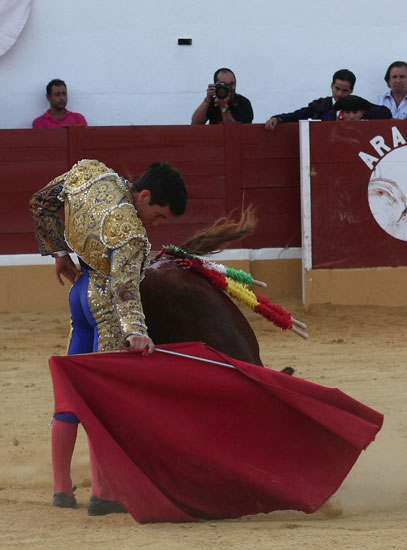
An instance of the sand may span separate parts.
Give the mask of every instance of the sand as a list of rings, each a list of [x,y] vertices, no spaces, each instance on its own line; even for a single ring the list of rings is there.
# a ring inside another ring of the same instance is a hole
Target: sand
[[[337,493],[316,513],[309,515],[298,512],[277,512],[230,521],[214,521],[190,524],[157,524],[139,525],[127,514],[93,517],[87,516],[87,504],[90,493],[90,478],[85,435],[81,427],[73,465],[73,479],[78,486],[76,493],[79,505],[77,510],[64,510],[51,507],[52,489],[49,424],[53,406],[53,395],[47,360],[50,355],[64,354],[68,323],[67,313],[0,314],[0,370],[2,427],[0,433],[0,549],[55,550],[61,548],[104,550],[147,548],[151,550],[174,549],[236,550],[254,548],[258,550],[318,549],[407,549],[407,355],[406,346],[407,308],[352,307],[314,306],[306,312],[298,300],[291,300],[281,304],[309,325],[310,338],[306,341],[291,332],[283,333],[253,313],[247,315],[259,338],[264,363],[275,369],[293,366],[298,377],[329,386],[339,388],[385,415],[384,426],[376,439],[362,455]]]

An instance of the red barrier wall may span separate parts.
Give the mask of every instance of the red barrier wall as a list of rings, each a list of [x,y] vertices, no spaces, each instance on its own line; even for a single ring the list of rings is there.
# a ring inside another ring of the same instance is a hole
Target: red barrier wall
[[[334,269],[389,266],[407,266],[407,128],[407,121],[397,120],[378,121],[310,123],[311,176],[312,269]],[[376,211],[376,219],[372,211],[372,200]],[[377,218],[384,221],[383,226],[378,223]],[[398,234],[400,238],[396,238],[391,232]]]
[[[169,222],[167,227],[152,228],[149,234],[154,249],[159,249],[163,243],[163,234],[167,243],[180,244],[183,239],[243,204],[254,203],[259,217],[259,224],[254,234],[237,245],[249,248],[301,246],[298,125],[290,124],[279,127],[278,133],[266,132],[263,125],[248,125],[234,124],[223,126],[142,126],[120,127],[73,127],[54,130],[0,130],[0,255],[38,252],[28,208],[28,201],[33,192],[45,185],[56,176],[68,170],[74,163],[83,158],[95,158],[105,163],[127,179],[133,180],[154,161],[167,161],[180,170],[185,179],[190,197],[187,213],[178,220]]]

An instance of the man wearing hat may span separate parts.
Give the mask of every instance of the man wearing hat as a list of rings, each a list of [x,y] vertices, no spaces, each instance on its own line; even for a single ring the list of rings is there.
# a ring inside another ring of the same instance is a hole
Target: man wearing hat
[[[334,108],[338,113],[338,120],[352,121],[356,120],[387,119],[392,118],[391,112],[387,107],[373,104],[363,98],[356,95],[349,95],[340,99],[335,103]]]

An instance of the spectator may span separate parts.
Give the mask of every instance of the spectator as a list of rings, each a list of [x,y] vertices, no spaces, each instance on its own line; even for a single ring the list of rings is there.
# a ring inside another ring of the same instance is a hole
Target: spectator
[[[390,90],[383,95],[378,96],[374,99],[374,103],[385,106],[391,110],[392,118],[399,119],[407,119],[407,63],[403,61],[394,61],[388,68],[384,77],[385,80]]]
[[[58,128],[66,126],[75,126],[73,125],[87,126],[87,122],[84,116],[79,113],[72,112],[66,109],[67,101],[68,101],[67,90],[65,82],[59,79],[53,79],[48,84],[46,88],[46,97],[50,104],[50,109],[33,121],[33,128]]]
[[[245,97],[236,93],[236,78],[234,72],[227,68],[219,68],[214,75],[214,83],[209,83],[206,93],[206,97],[192,115],[191,125],[204,124],[209,120],[209,124],[229,123],[234,122],[251,123],[253,119],[253,111],[250,101]]]
[[[387,107],[379,105],[375,105],[366,100],[365,99],[355,95],[350,95],[340,99],[336,102],[334,107],[338,114],[338,120],[352,121],[357,120],[386,119],[392,118],[391,112]]]
[[[265,122],[265,128],[268,130],[274,130],[279,123],[296,122],[300,120],[312,119],[331,120],[336,120],[336,115],[334,105],[336,101],[352,93],[356,80],[354,73],[347,69],[343,69],[335,72],[333,76],[331,85],[332,95],[327,97],[317,99],[311,102],[307,106],[290,113],[284,113],[273,116]]]

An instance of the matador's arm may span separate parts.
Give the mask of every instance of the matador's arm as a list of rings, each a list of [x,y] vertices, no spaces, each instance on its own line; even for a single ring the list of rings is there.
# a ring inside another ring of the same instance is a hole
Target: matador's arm
[[[68,250],[64,237],[63,225],[60,212],[65,203],[59,197],[63,190],[65,174],[51,181],[48,185],[34,194],[31,199],[29,204],[34,223],[34,228],[41,255],[49,255],[57,251]]]
[[[113,303],[124,339],[128,336],[132,334],[147,336],[147,332],[140,294],[140,284],[146,260],[146,241],[141,239],[136,238],[116,249],[111,252],[110,284],[113,298]]]

